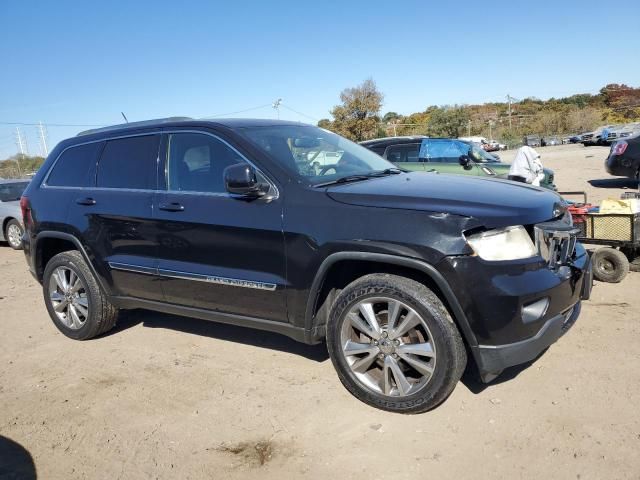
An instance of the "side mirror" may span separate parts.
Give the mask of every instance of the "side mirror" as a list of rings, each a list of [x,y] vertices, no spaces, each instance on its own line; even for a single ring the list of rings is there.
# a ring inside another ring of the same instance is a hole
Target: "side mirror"
[[[459,163],[465,170],[469,170],[472,169],[473,163],[472,159],[467,155],[461,155],[459,158]]]
[[[229,166],[225,168],[223,175],[226,190],[230,193],[248,198],[256,198],[261,197],[267,194],[269,189],[269,185],[259,182],[255,169],[251,166],[244,163],[240,163]]]

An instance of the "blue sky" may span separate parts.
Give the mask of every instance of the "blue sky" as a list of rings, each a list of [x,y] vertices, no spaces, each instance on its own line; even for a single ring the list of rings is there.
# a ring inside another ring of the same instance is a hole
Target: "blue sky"
[[[595,92],[607,83],[625,83],[640,87],[640,37],[637,33],[640,22],[640,10],[631,4],[605,9],[601,1],[476,2],[461,0],[455,2],[299,1],[118,1],[106,2],[1,0],[0,5],[0,122],[45,122],[50,145],[85,128],[81,127],[58,127],[51,124],[121,124],[123,110],[131,121],[174,115],[205,117],[247,110],[233,116],[274,117],[273,100],[283,98],[281,117],[310,123],[328,116],[342,89],[372,77],[386,97],[383,111],[414,112],[433,104],[472,103],[503,100],[508,92],[516,98],[563,96],[581,92]],[[0,159],[15,153],[14,126],[0,124]],[[39,152],[35,126],[21,126],[31,153]]]

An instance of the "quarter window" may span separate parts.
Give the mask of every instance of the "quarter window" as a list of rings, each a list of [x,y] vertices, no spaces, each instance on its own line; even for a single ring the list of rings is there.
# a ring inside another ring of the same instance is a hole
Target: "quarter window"
[[[46,182],[48,186],[81,187],[86,187],[91,185],[89,173],[93,164],[95,165],[100,150],[105,142],[96,142],[87,144],[75,146],[71,147],[64,151],[58,159]]]
[[[97,180],[97,186],[105,188],[148,189],[154,189],[156,184],[157,157],[160,135],[146,135],[112,140],[108,140],[98,165]]]
[[[168,144],[168,158],[167,181],[168,189],[174,191],[187,191],[211,193],[226,193],[223,176],[225,168],[231,165],[244,162],[243,158],[234,150],[223,142],[209,135],[194,133],[177,133],[169,135]]]

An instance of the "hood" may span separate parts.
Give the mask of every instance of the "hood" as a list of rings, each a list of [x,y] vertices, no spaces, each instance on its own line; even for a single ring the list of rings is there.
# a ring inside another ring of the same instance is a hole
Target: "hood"
[[[560,196],[549,190],[531,186],[527,184],[492,178],[416,172],[327,187],[326,193],[333,200],[351,205],[424,211],[434,213],[444,213],[476,218],[484,227],[491,228],[537,223],[557,217],[564,209],[564,202]]]

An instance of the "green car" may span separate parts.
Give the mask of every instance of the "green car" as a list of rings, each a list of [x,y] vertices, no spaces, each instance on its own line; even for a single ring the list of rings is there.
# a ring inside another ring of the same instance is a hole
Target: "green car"
[[[510,164],[502,163],[498,157],[485,151],[474,143],[457,139],[443,138],[432,138],[421,136],[409,136],[405,137],[390,137],[364,141],[359,144],[377,153],[401,168],[408,170],[479,176],[492,176],[506,179],[510,168]],[[554,183],[554,174],[552,170],[544,168],[545,178],[541,183],[542,187],[556,190]]]

